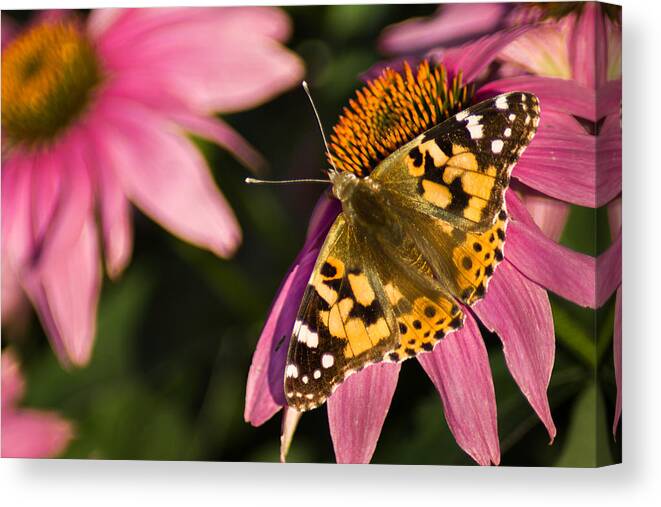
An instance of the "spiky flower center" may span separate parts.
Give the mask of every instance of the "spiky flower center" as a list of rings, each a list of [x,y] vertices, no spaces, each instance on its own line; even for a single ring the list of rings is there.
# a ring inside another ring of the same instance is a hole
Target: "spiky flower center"
[[[378,77],[356,92],[356,96],[343,111],[331,134],[330,155],[339,170],[348,171],[360,176],[369,174],[383,159],[420,134],[470,105],[473,95],[472,87],[461,84],[461,75],[455,76],[450,83],[445,69],[441,66],[432,67],[426,59],[414,71],[406,62],[401,73],[388,68]]]
[[[92,91],[101,81],[101,70],[94,50],[89,40],[75,22],[45,22],[34,27],[14,40],[2,53],[2,129],[9,142],[30,145],[47,142],[79,116],[89,102]]]

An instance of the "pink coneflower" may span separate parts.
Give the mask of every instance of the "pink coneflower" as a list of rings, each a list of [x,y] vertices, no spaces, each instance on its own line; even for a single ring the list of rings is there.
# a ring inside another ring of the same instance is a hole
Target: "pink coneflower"
[[[261,158],[233,129],[210,113],[242,110],[258,105],[300,81],[303,71],[301,61],[280,44],[290,36],[289,20],[281,10],[272,8],[105,9],[92,11],[85,22],[74,16],[49,16],[6,43],[3,16],[2,93],[2,250],[36,309],[61,363],[83,365],[89,361],[95,330],[95,315],[102,275],[100,243],[108,276],[117,277],[129,262],[132,249],[131,202],[178,237],[225,257],[231,256],[241,241],[241,232],[233,212],[217,188],[204,159],[186,135],[187,131],[221,144],[249,167],[259,166]]]
[[[4,349],[1,359],[2,431],[0,456],[5,457],[40,458],[55,457],[65,450],[73,436],[73,428],[71,423],[54,412],[24,408],[17,406],[24,393],[24,380],[20,371],[19,365],[12,351]]]
[[[554,329],[547,289],[582,306],[593,306],[595,298],[595,259],[572,251],[556,243],[543,234],[515,193],[510,189],[505,197],[511,221],[508,228],[504,260],[496,270],[485,297],[466,312],[465,327],[447,336],[432,352],[420,355],[418,359],[440,394],[448,424],[458,444],[477,462],[484,465],[500,462],[495,395],[486,349],[477,324],[478,320],[501,337],[506,362],[513,377],[548,431],[551,441],[556,433],[546,393],[554,361],[555,344]],[[291,334],[301,297],[326,232],[339,211],[338,202],[324,197],[313,214],[304,247],[289,271],[276,297],[257,345],[247,383],[245,420],[259,426],[285,406],[283,383],[287,340]],[[378,364],[348,378],[328,401],[329,424],[337,462],[362,463],[370,461],[395,390],[400,368],[399,364]],[[541,191],[562,185],[571,192],[571,178],[566,178],[576,164],[587,165],[594,163],[589,137],[569,135],[561,129],[567,115],[557,111],[567,107],[564,97],[545,92],[539,96],[542,110],[541,122],[537,134],[512,174],[513,178],[532,177]],[[474,82],[502,48],[524,32],[523,28],[498,33],[472,44],[469,51],[454,50],[446,52],[443,62],[449,72],[446,80],[430,86],[423,82],[420,87],[446,98],[459,95],[462,71],[464,82]],[[287,408],[283,422],[282,455],[287,451],[298,414]],[[474,100],[496,95],[490,82],[476,89]],[[545,162],[554,159],[554,170],[549,176]],[[413,76],[404,79],[409,85]]]

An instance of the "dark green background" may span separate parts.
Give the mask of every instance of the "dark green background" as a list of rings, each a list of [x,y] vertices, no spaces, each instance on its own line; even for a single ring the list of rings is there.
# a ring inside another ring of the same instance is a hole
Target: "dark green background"
[[[24,405],[56,409],[76,423],[77,435],[64,458],[274,461],[278,459],[280,415],[256,429],[243,421],[246,376],[263,321],[279,283],[302,244],[309,214],[321,191],[318,186],[248,187],[242,181],[249,173],[228,154],[198,139],[221,189],[236,212],[246,239],[235,259],[226,261],[179,241],[135,211],[135,249],[132,262],[119,282],[104,281],[98,319],[98,333],[91,365],[81,370],[63,371],[56,361],[34,315],[25,334],[16,341],[28,381]],[[615,393],[612,359],[613,298],[598,312],[583,309],[551,295],[557,338],[556,360],[548,395],[558,432],[555,444],[548,446],[548,435],[507,371],[498,338],[483,330],[489,352],[498,405],[498,421],[503,465],[592,466],[621,459],[620,432],[616,441],[610,433]],[[287,7],[295,28],[289,46],[305,60],[307,73],[320,115],[328,131],[358,84],[359,75],[384,57],[376,52],[376,38],[387,24],[435,11],[434,5]],[[373,463],[434,464],[474,464],[455,442],[444,420],[439,396],[416,361],[404,362],[399,383],[374,458]],[[254,110],[224,117],[269,160],[268,178],[316,177],[325,166],[322,144],[313,115],[303,91],[299,87]],[[288,457],[290,461],[334,462],[325,407],[303,416]],[[605,212],[575,207],[562,241],[576,250],[592,254],[602,251],[609,241]],[[30,14],[17,12],[16,19],[25,20]]]

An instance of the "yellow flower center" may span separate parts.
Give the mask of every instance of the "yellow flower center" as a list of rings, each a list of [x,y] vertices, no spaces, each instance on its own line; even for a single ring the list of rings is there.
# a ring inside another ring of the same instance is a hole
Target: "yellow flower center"
[[[332,159],[339,170],[348,171],[362,176],[370,173],[377,164],[400,147],[445,119],[461,111],[473,101],[473,87],[461,84],[461,75],[456,76],[449,84],[447,74],[442,65],[432,68],[425,59],[414,72],[406,62],[401,73],[388,68],[378,77],[356,92],[356,98],[351,100],[333,129],[330,146]]]
[[[91,43],[75,22],[46,22],[36,26],[17,38],[2,53],[2,129],[9,142],[32,145],[49,141],[59,132],[79,116],[89,102],[92,90],[101,82],[101,70]]]

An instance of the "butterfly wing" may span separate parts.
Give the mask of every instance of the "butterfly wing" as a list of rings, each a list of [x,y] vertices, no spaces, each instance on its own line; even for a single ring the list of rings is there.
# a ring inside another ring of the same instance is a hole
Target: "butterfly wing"
[[[379,279],[373,269],[373,260],[363,241],[358,241],[355,229],[347,221],[344,214],[340,214],[333,225],[321,250],[302,300],[292,334],[285,373],[285,392],[288,403],[299,410],[307,410],[322,404],[338,384],[350,373],[382,358],[386,352],[393,348],[396,339],[395,324]]]
[[[369,176],[381,184],[385,191],[397,196],[403,206],[416,209],[465,231],[482,232],[490,228],[504,205],[504,192],[508,185],[512,169],[536,132],[540,112],[538,99],[533,94],[516,92],[502,95],[482,102],[463,111],[417,137],[387,158]]]
[[[431,276],[431,271],[409,238],[396,244],[348,222],[341,213],[332,228],[320,253],[304,295],[292,333],[285,370],[285,394],[289,405],[300,411],[312,409],[321,404],[347,376],[370,364],[384,360],[400,361],[429,350],[449,332],[461,326],[463,319],[460,308],[453,299]]]
[[[513,167],[535,134],[539,121],[539,102],[533,94],[516,92],[498,96],[471,107],[422,134],[382,162],[370,176],[378,181],[396,219],[415,225],[417,231],[414,237],[417,247],[430,265],[435,276],[453,296],[470,305],[482,298],[496,266],[503,258],[508,217],[505,207],[504,197]]]

